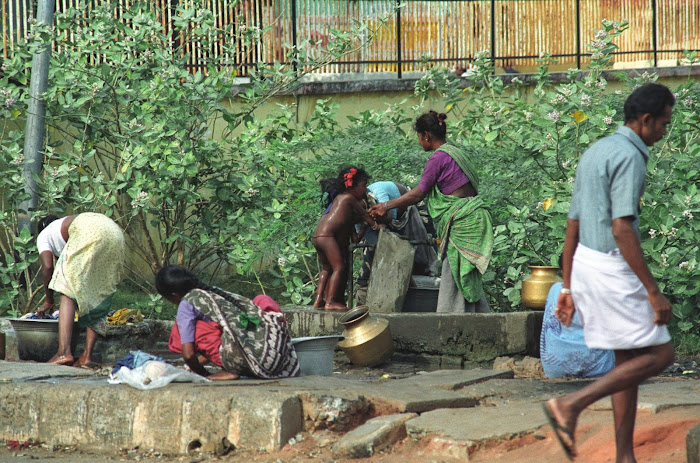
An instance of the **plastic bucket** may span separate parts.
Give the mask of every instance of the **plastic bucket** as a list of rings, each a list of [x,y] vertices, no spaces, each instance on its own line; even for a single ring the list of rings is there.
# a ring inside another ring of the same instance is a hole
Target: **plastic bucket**
[[[334,336],[308,337],[296,338],[292,339],[299,363],[301,376],[317,375],[326,376],[331,376],[333,372],[333,360],[335,347],[339,340],[343,340],[343,336],[336,335]]]

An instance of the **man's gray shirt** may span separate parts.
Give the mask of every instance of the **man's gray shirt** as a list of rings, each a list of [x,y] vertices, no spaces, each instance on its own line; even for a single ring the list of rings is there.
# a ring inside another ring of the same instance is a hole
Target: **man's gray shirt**
[[[638,227],[640,200],[645,188],[645,174],[649,151],[640,137],[631,129],[621,125],[614,134],[600,139],[585,151],[581,158],[576,174],[573,195],[568,217],[579,221],[579,244],[606,254],[618,247],[612,233],[612,219],[630,216],[634,217],[633,227],[639,239],[640,235]]]

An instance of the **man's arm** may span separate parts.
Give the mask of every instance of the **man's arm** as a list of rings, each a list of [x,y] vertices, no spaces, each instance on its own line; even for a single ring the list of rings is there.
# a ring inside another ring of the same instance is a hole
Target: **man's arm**
[[[579,220],[567,219],[567,228],[564,245],[562,259],[563,289],[570,289],[572,264],[575,251],[579,241]],[[558,296],[557,307],[555,313],[558,320],[566,326],[570,326],[572,321],[575,308],[572,297],[570,293],[566,294],[563,290]]]
[[[633,217],[613,218],[612,225],[612,232],[617,245],[621,253],[631,268],[638,277],[648,292],[648,298],[656,314],[654,322],[660,325],[664,325],[670,321],[672,314],[672,307],[670,303],[667,299],[661,292],[655,279],[651,273],[644,259],[640,243],[636,233],[632,225],[633,221]]]

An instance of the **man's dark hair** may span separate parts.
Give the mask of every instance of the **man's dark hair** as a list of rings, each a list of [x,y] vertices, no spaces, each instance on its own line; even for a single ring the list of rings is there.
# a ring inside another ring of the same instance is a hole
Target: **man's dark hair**
[[[647,113],[656,118],[662,115],[667,106],[672,107],[675,103],[675,99],[671,91],[666,87],[660,84],[654,83],[649,83],[639,87],[632,92],[625,102],[624,107],[625,123],[633,121]]]

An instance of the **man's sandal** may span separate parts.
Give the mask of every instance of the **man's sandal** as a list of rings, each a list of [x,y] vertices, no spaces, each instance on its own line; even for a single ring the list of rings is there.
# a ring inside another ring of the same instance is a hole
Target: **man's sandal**
[[[559,443],[569,460],[573,461],[576,454],[573,431],[558,423],[551,411],[546,402],[543,405],[543,410],[548,421],[553,430],[556,437]],[[564,440],[564,434],[568,437],[570,443]]]

